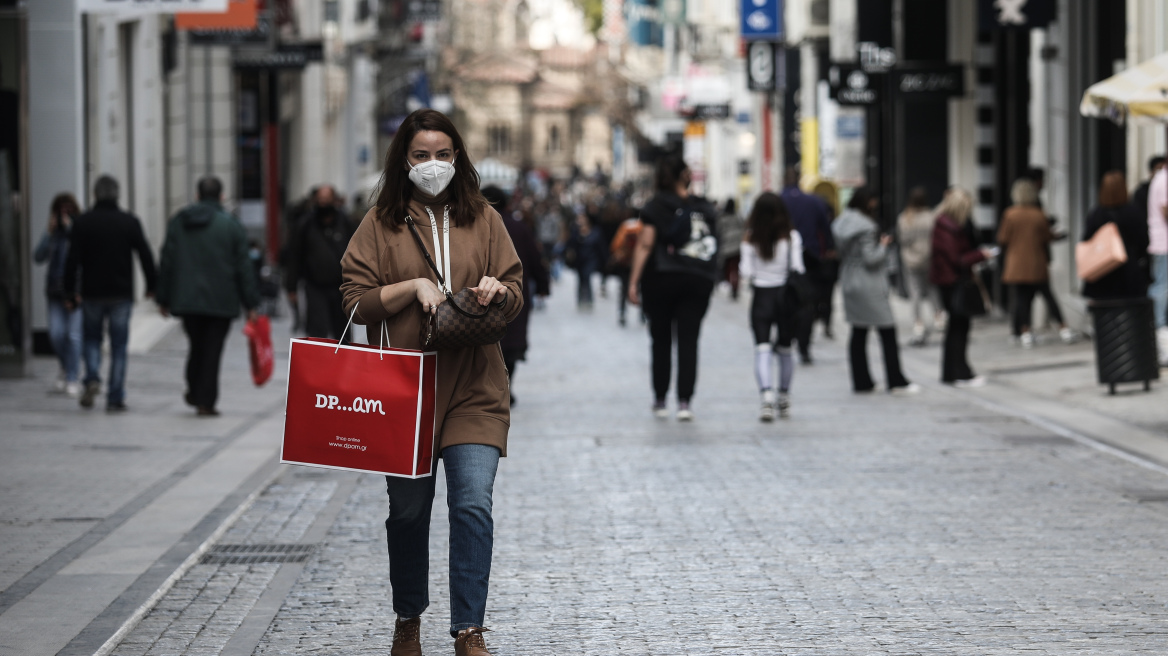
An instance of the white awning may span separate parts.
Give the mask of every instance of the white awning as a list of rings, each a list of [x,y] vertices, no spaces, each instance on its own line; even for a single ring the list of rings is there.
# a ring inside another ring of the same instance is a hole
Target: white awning
[[[1080,111],[1083,116],[1109,119],[1122,125],[1127,119],[1136,122],[1168,122],[1168,53],[1163,53],[1141,64],[1093,85],[1087,89],[1081,102]]]

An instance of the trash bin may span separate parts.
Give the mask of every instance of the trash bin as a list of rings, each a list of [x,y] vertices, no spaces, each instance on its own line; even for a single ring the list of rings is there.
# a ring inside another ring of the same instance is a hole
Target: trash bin
[[[1089,308],[1093,318],[1097,364],[1098,383],[1109,385],[1109,393],[1114,395],[1116,383],[1143,382],[1145,391],[1150,390],[1150,381],[1159,379],[1159,368],[1155,335],[1154,314],[1151,298],[1139,298],[1090,301]]]

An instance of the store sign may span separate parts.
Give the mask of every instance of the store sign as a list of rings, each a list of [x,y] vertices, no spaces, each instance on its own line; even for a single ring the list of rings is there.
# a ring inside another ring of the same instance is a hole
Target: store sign
[[[440,0],[408,0],[407,5],[407,21],[412,22],[435,22],[440,21],[442,16]]]
[[[728,119],[731,114],[731,109],[729,104],[699,104],[693,106],[692,118],[699,120],[722,119]]]
[[[269,51],[237,51],[233,58],[233,66],[238,69],[302,69],[310,63],[323,61],[323,50],[321,42],[307,42],[298,44],[281,44],[275,52]]]
[[[904,101],[944,100],[965,95],[965,70],[963,66],[943,64],[939,65],[900,68],[892,72],[894,90]]]
[[[746,40],[780,40],[783,35],[783,5],[782,0],[741,0],[740,8],[741,22],[741,37]]]
[[[1011,28],[1024,28],[1029,29],[1045,27],[1055,20],[1057,0],[979,0],[979,26],[984,31]]]
[[[841,105],[874,105],[881,101],[880,88],[884,80],[883,75],[866,72],[859,67],[838,65],[831,68],[829,72],[829,81],[831,85],[831,97]]]
[[[77,11],[88,13],[134,14],[165,13],[194,12],[225,12],[228,8],[228,0],[77,0]]]
[[[749,90],[766,92],[774,91],[777,87],[779,65],[776,54],[779,49],[776,43],[764,41],[753,41],[748,44],[746,60],[747,68],[747,82]]]
[[[230,0],[225,11],[217,13],[176,13],[175,18],[175,28],[179,30],[220,32],[224,31],[245,32],[257,30],[259,23],[258,19],[259,15],[257,0]],[[263,38],[266,42],[266,31]]]

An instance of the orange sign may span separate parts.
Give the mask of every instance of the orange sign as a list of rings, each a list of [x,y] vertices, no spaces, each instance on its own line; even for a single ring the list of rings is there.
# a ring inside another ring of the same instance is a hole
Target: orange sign
[[[182,30],[255,30],[257,25],[258,0],[229,0],[227,12],[217,13],[175,13],[175,28]]]

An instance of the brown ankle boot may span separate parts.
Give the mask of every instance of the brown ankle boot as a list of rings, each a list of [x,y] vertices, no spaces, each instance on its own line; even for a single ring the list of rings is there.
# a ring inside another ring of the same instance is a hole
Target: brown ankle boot
[[[393,641],[390,656],[422,656],[420,641],[420,616],[407,620],[396,619]]]
[[[491,656],[489,652],[487,651],[482,633],[490,630],[480,627],[473,627],[459,632],[455,642],[455,656]]]

